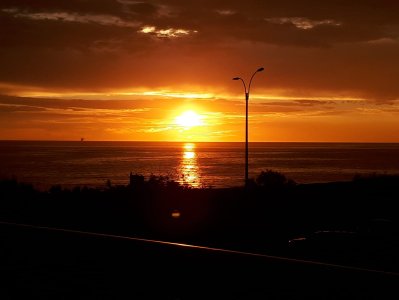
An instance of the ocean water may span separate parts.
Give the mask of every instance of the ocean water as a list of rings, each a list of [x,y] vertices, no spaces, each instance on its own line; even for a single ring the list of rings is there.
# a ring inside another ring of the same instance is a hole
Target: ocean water
[[[160,142],[106,142],[16,141],[0,141],[0,178],[16,178],[20,181],[31,183],[40,188],[46,188],[56,184],[67,186],[83,185],[101,187],[105,185],[108,179],[114,184],[128,184],[130,172],[148,177],[152,174],[166,176],[181,183],[196,187],[227,187],[244,185],[244,143],[194,143]],[[363,143],[249,143],[249,175],[253,178],[263,170],[270,169],[284,173],[288,177],[299,183],[321,182],[351,180],[355,174],[399,174],[399,144]]]

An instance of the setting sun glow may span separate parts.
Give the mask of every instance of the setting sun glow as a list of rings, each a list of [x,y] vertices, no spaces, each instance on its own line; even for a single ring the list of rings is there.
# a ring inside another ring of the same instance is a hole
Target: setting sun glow
[[[195,112],[190,110],[184,112],[175,118],[175,124],[179,126],[186,128],[184,129],[189,129],[192,127],[198,126],[202,126],[203,124],[203,117]]]

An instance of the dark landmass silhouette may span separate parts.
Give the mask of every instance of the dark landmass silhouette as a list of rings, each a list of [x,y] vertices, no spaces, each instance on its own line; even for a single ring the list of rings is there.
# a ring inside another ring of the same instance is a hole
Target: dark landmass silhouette
[[[245,188],[241,187],[220,189],[206,188],[199,189],[181,185],[162,176],[152,176],[147,179],[140,175],[131,175],[131,184],[124,186],[114,186],[109,180],[103,189],[84,187],[70,189],[54,186],[47,191],[39,191],[32,186],[12,179],[0,181],[0,221],[6,222],[164,241],[304,260],[326,264],[340,265],[351,268],[369,269],[388,274],[393,273],[392,281],[384,279],[380,283],[399,282],[399,209],[399,175],[356,176],[352,181],[308,184],[298,184],[277,172],[265,170]],[[173,277],[166,279],[179,270],[196,270],[191,283],[181,274],[176,279],[176,285],[188,293],[184,298],[203,298],[212,287],[219,287],[218,291],[226,296],[234,294],[240,283],[247,282],[239,291],[243,293],[243,300],[248,291],[258,296],[271,295],[280,298],[305,295],[320,298],[321,288],[303,289],[304,280],[316,281],[321,270],[313,270],[312,276],[299,278],[314,267],[305,266],[293,269],[277,262],[256,262],[255,258],[236,257],[232,254],[200,254],[202,250],[160,249],[154,246],[137,245],[137,242],[93,241],[86,237],[73,238],[66,233],[44,233],[39,230],[15,228],[2,223],[2,239],[6,245],[6,265],[9,271],[19,269],[27,281],[32,280],[24,262],[35,265],[34,261],[42,261],[45,266],[39,273],[46,278],[61,269],[63,281],[70,278],[65,269],[74,268],[73,274],[83,282],[87,272],[100,278],[90,284],[97,286],[103,280],[112,282],[108,272],[127,272],[126,266],[132,267],[137,282],[159,284],[160,280],[169,286]],[[352,276],[358,279],[378,283],[378,278],[363,276],[359,270],[354,276],[351,272],[337,271],[323,277],[328,283],[317,282],[319,287],[332,288],[331,281],[339,279],[351,280]],[[370,293],[377,298],[382,296],[382,285],[374,285],[374,289],[361,291],[356,285],[347,283],[343,291],[353,297]],[[200,279],[197,270],[215,274],[203,275],[217,281],[216,274],[228,278],[234,286],[209,281],[202,291],[194,292]],[[256,271],[265,274],[258,277],[250,276],[245,280],[242,273]],[[152,279],[143,263],[150,261],[154,271]],[[272,293],[268,295],[259,281],[263,278]],[[223,269],[212,270],[212,266],[222,262]],[[57,265],[58,258],[65,261],[52,270],[51,263]],[[121,284],[130,278],[118,274]],[[109,292],[113,293],[118,283],[114,282]],[[102,263],[107,264],[101,272],[97,270]],[[43,287],[35,292],[40,294],[48,289]],[[340,299],[343,294],[331,290],[332,295],[336,292]],[[72,291],[77,291],[80,287],[72,287]],[[291,290],[286,285],[298,287]],[[135,258],[129,256],[128,249]],[[206,265],[211,270],[204,270]]]

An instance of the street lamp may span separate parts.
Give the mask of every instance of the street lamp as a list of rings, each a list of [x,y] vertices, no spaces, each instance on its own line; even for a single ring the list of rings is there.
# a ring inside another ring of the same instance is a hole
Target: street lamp
[[[254,77],[256,73],[263,71],[264,70],[263,66],[255,71],[251,77],[248,88],[248,90],[244,81],[241,77],[234,77],[233,80],[241,80],[243,84],[244,88],[246,104],[246,116],[245,137],[245,185],[247,188],[248,182],[248,133],[248,105],[250,89],[253,77]]]

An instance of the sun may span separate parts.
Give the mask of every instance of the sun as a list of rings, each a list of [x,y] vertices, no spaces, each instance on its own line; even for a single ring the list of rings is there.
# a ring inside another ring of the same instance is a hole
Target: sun
[[[189,110],[184,112],[175,118],[175,124],[179,126],[183,127],[187,129],[198,126],[202,126],[203,124],[203,117],[197,113],[191,110]]]

